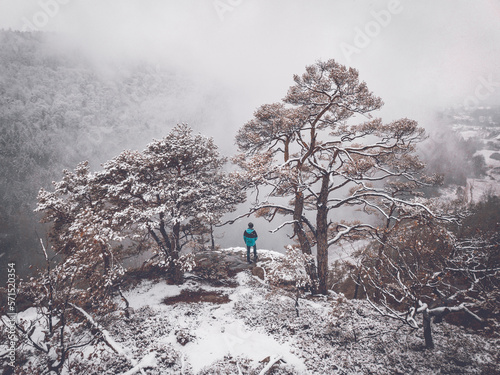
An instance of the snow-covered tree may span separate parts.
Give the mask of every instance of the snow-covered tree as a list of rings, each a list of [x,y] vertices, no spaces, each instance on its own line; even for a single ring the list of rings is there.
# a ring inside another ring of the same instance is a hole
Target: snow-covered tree
[[[143,152],[126,151],[104,164],[100,172],[91,172],[88,162],[80,163],[73,172],[65,170],[62,181],[54,183],[54,191],[50,192],[43,189],[39,192],[37,211],[43,213],[43,221],[52,224],[49,237],[55,256],[51,260],[43,245],[47,269],[24,285],[23,292],[39,310],[35,321],[24,321],[18,326],[27,345],[40,353],[46,360],[47,371],[62,372],[69,353],[101,339],[114,350],[113,344],[106,341],[105,335],[96,328],[99,324],[90,318],[89,311],[102,315],[116,308],[116,294],[122,295],[120,289],[120,277],[125,271],[122,260],[148,248],[147,244],[153,244],[159,249],[158,254],[175,282],[182,283],[184,270],[192,265],[193,258],[188,255],[183,257],[179,253],[183,246],[192,239],[209,232],[225,213],[231,210],[246,197],[239,185],[237,175],[224,173],[225,158],[220,157],[213,140],[193,133],[187,125],[177,125],[164,139],[152,141]],[[45,335],[33,335],[34,326],[44,326]],[[87,330],[81,320],[82,316],[94,326],[92,330]]]
[[[426,347],[434,348],[431,327],[431,318],[437,323],[450,313],[463,313],[462,321],[490,330],[498,329],[498,311],[499,285],[500,263],[497,227],[499,213],[492,209],[489,216],[484,214],[484,203],[470,209],[461,206],[462,215],[467,212],[458,232],[454,227],[421,215],[408,216],[387,228],[374,245],[357,254],[361,261],[361,272],[356,281],[363,285],[368,299],[375,303],[371,304],[382,314],[399,320],[416,329],[421,326],[417,321],[417,315],[422,314],[422,324]],[[491,198],[489,205],[499,206],[498,199]],[[477,222],[480,215],[485,222]]]
[[[38,197],[39,202],[36,210],[44,214],[43,221],[52,224],[49,236],[52,248],[60,258],[57,267],[59,277],[70,281],[88,292],[87,301],[95,300],[96,305],[102,303],[101,296],[109,294],[113,281],[124,271],[120,261],[129,254],[120,250],[119,243],[123,238],[120,233],[122,228],[113,223],[109,205],[105,198],[106,192],[97,175],[91,172],[87,161],[78,165],[74,172],[65,170],[63,180],[54,184],[54,192],[41,190]]]
[[[20,373],[39,374],[56,374],[79,373],[102,373],[104,362],[102,355],[107,353],[120,357],[121,361],[127,363],[133,373],[138,372],[145,373],[142,369],[145,363],[136,360],[131,352],[115,340],[102,324],[113,325],[123,318],[111,310],[112,300],[100,299],[100,305],[96,308],[89,303],[89,290],[83,289],[78,273],[73,274],[64,272],[65,263],[52,267],[53,263],[49,256],[43,241],[40,241],[46,262],[46,268],[35,277],[20,283],[19,294],[28,301],[35,311],[20,316],[14,324],[18,332],[17,351],[16,357],[21,358],[19,365]],[[85,366],[79,361],[84,358],[92,359],[92,366]],[[3,315],[0,322],[6,324]],[[144,358],[151,360],[151,355]],[[129,317],[127,310],[125,315]]]
[[[187,242],[205,232],[218,222],[223,214],[231,210],[245,198],[235,175],[225,173],[223,169],[225,159],[219,156],[217,148],[212,139],[192,134],[192,130],[186,125],[178,125],[164,139],[152,141],[143,152],[126,151],[104,164],[102,172],[90,173],[88,163],[81,163],[74,172],[65,171],[63,181],[54,184],[55,192],[40,191],[38,209],[44,213],[44,221],[53,223],[50,239],[56,253],[62,256],[62,262],[68,265],[67,272],[76,272],[95,289],[104,290],[112,285],[117,276],[124,270],[120,262],[131,253],[126,250],[131,241],[141,241],[144,250],[144,241],[152,239],[172,277],[178,283],[182,282],[182,262],[179,258],[179,252]]]
[[[52,267],[52,263],[44,244],[40,240],[46,262],[46,269],[41,271],[38,276],[20,284],[19,293],[30,302],[36,313],[19,319],[16,325],[19,335],[19,342],[18,347],[21,355],[30,357],[25,366],[28,372],[44,374],[60,374],[67,370],[69,357],[77,352],[87,349],[101,340],[99,333],[87,326],[74,308],[74,303],[83,299],[90,300],[90,294],[88,290],[81,288],[80,274],[73,269],[67,271],[68,264],[62,263]],[[106,302],[101,300],[100,311],[110,307]]]
[[[238,162],[247,173],[248,186],[267,186],[270,191],[268,195],[254,206],[251,211],[263,214],[271,221],[277,213],[293,216],[291,220],[279,226],[292,225],[303,252],[311,253],[311,247],[315,245],[317,249],[317,268],[320,292],[326,294],[328,290],[328,248],[353,234],[363,231],[377,231],[368,221],[345,222],[337,213],[343,208],[356,208],[367,212],[385,211],[380,205],[412,206],[426,210],[422,205],[393,196],[383,185],[384,180],[397,179],[417,182],[424,166],[414,154],[415,144],[424,138],[424,132],[415,121],[405,118],[385,124],[379,118],[372,118],[370,113],[382,107],[382,100],[371,93],[364,82],[360,82],[357,71],[330,60],[306,67],[306,71],[302,76],[294,75],[294,81],[282,103],[261,106],[255,113],[255,117],[241,128],[237,136],[237,143],[244,155],[237,158]],[[291,198],[289,205],[281,203],[280,197]],[[359,115],[365,116],[369,120],[357,124]],[[307,211],[313,212],[309,217]]]
[[[220,157],[212,139],[192,134],[192,130],[186,125],[178,125],[165,138],[151,142],[143,152],[124,152],[104,165],[104,170],[100,175],[106,194],[106,198],[110,205],[107,209],[113,212],[112,223],[118,223],[121,228],[133,229],[134,233],[145,234],[151,236],[168,263],[172,276],[177,283],[182,281],[181,266],[179,262],[179,252],[190,239],[200,233],[200,228],[210,228],[219,221],[223,214],[234,209],[245,197],[237,181],[237,177],[223,172],[224,158]]]
[[[262,265],[266,270],[266,278],[271,285],[275,286],[278,290],[287,292],[294,298],[297,317],[299,316],[299,299],[304,292],[310,290],[313,282],[309,274],[308,269],[313,257],[312,255],[308,254],[293,246],[289,245],[283,258],[272,261]]]

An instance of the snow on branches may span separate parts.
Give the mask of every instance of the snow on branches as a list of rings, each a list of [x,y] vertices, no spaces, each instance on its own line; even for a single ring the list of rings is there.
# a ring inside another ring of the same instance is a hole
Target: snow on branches
[[[424,131],[415,121],[405,118],[385,124],[379,118],[372,118],[371,113],[383,105],[382,100],[369,91],[365,82],[360,82],[357,70],[339,64],[333,60],[308,65],[304,74],[294,76],[295,85],[291,86],[282,102],[262,106],[254,113],[254,118],[245,124],[238,133],[236,140],[242,155],[237,158],[245,173],[248,187],[266,186],[269,193],[254,205],[252,213],[264,208],[269,212],[268,216],[274,218],[276,213],[291,215],[294,219],[288,222],[293,228],[301,249],[309,255],[313,246],[317,246],[319,289],[321,293],[327,294],[328,248],[355,230],[372,231],[372,226],[359,224],[350,228],[339,226],[332,220],[338,210],[347,208],[360,209],[365,213],[376,212],[385,212],[385,207],[395,205],[399,208],[409,206],[431,213],[422,205],[409,202],[417,188],[438,180],[425,178],[422,174],[423,164],[414,153],[416,144],[424,138]],[[383,184],[388,181],[412,182],[412,190],[408,184],[404,195],[389,189]],[[273,202],[274,197],[290,197],[289,206],[284,209],[282,203]],[[312,211],[316,218],[315,224],[308,219],[307,211]],[[367,122],[357,123],[359,115],[369,118]],[[368,221],[365,215],[362,220]]]
[[[50,260],[42,242],[48,269],[25,285],[25,291],[38,309],[37,319],[45,320],[48,334],[39,340],[32,337],[28,323],[18,326],[31,346],[53,359],[48,360],[48,369],[60,373],[68,356],[74,349],[98,340],[100,336],[83,329],[76,344],[69,326],[78,325],[81,313],[87,311],[104,315],[116,307],[116,294],[123,296],[120,289],[121,277],[125,271],[123,260],[151,248],[158,252],[158,263],[166,268],[169,276],[175,283],[183,283],[183,273],[194,268],[194,255],[179,253],[184,245],[199,241],[207,242],[205,236],[212,233],[212,227],[219,222],[223,214],[234,209],[246,196],[240,187],[238,175],[224,173],[225,158],[220,157],[213,140],[193,133],[187,125],[178,125],[161,140],[153,140],[144,151],[126,151],[104,164],[102,170],[91,173],[88,162],[81,162],[74,171],[64,171],[62,181],[54,183],[54,191],[50,192],[42,189],[39,193],[37,211],[44,213],[43,221],[52,224],[49,236],[55,258]]]
[[[40,191],[37,210],[44,213],[43,221],[53,223],[50,238],[55,252],[63,257],[60,266],[71,277],[89,281],[93,289],[102,291],[111,286],[116,278],[123,272],[122,260],[141,249],[147,249],[150,242],[156,245],[162,260],[176,282],[182,282],[182,263],[178,253],[185,244],[211,233],[212,226],[218,223],[224,213],[234,209],[245,197],[239,186],[237,176],[225,173],[223,167],[226,160],[220,156],[212,139],[197,135],[186,125],[177,125],[164,139],[152,141],[144,151],[125,151],[103,165],[103,171],[91,172],[87,162],[80,163],[74,172],[64,171],[63,181],[54,183],[54,192]]]
[[[266,278],[271,285],[275,286],[278,290],[290,293],[295,302],[295,308],[297,316],[299,316],[299,298],[304,292],[315,289],[314,283],[317,282],[310,277],[310,273],[311,263],[314,263],[314,256],[306,254],[297,247],[288,245],[285,256],[267,263],[263,263],[263,266],[266,270]]]
[[[462,318],[457,320],[488,332],[498,327],[498,308],[491,302],[498,299],[499,291],[498,275],[500,271],[498,252],[498,234],[481,230],[481,224],[469,218],[479,215],[477,210],[475,214],[470,212],[460,226],[418,215],[408,216],[390,225],[380,232],[377,241],[357,255],[360,261],[356,282],[364,287],[368,300],[374,302],[373,307],[384,315],[397,319],[416,329],[420,327],[416,320],[417,314],[422,314],[426,347],[430,348],[434,346],[431,331],[431,317],[437,323],[450,313],[462,313]],[[487,223],[492,218],[485,218]]]

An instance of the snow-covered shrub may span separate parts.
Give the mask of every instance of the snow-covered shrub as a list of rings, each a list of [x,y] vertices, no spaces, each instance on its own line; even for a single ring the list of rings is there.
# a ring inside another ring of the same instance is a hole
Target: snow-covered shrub
[[[229,355],[227,355],[222,359],[215,362],[206,368],[202,369],[197,375],[210,375],[215,374],[226,375],[241,374],[239,373],[250,374],[256,373],[254,372],[250,372],[251,366],[251,361],[246,358],[239,357],[235,358]]]
[[[462,217],[460,226],[452,225],[447,221],[413,215],[390,226],[382,232],[377,242],[357,254],[358,260],[357,282],[363,285],[366,295],[375,310],[415,329],[423,328],[426,348],[433,348],[434,344],[432,335],[431,322],[440,323],[443,319],[464,325],[487,333],[499,328],[498,304],[491,301],[498,301],[500,265],[498,228],[500,199],[492,196],[489,200],[473,205],[455,207]]]
[[[268,368],[270,358],[266,358],[260,363],[256,364],[246,358],[239,357],[235,358],[229,355],[221,360],[217,361],[206,368],[202,369],[197,375],[211,375],[215,374],[220,375],[232,375],[236,374],[255,375],[265,374],[268,375],[299,375],[299,372],[290,365],[285,363],[281,359],[271,364]]]
[[[280,259],[263,265],[266,271],[266,277],[270,284],[287,289],[306,291],[312,286],[312,281],[306,270],[311,261],[315,261],[312,255],[304,254],[298,247],[288,245],[285,256]]]
[[[311,255],[305,254],[297,247],[289,245],[286,252],[285,256],[267,263],[263,263],[263,267],[266,272],[266,279],[272,286],[276,287],[275,291],[283,291],[295,300],[295,311],[297,316],[299,316],[299,299],[302,294],[312,289],[313,281],[307,271],[307,267],[315,260]]]
[[[341,293],[351,298],[360,298],[362,295],[362,290],[357,283],[358,283],[359,267],[346,260],[340,259],[332,263],[329,273],[329,278],[331,289],[337,293]]]
[[[112,351],[103,347],[85,356],[82,352],[71,361],[70,373],[79,374],[92,374],[113,375],[119,373],[125,373],[130,369],[130,365],[126,359],[122,356],[118,355]]]
[[[183,272],[191,272],[196,266],[195,256],[193,253],[181,254],[177,259],[171,257],[167,257],[161,256],[150,264],[154,266],[158,266],[168,272],[169,267],[173,264],[177,267]]]
[[[249,292],[248,297],[236,302],[234,307],[235,315],[244,320],[246,325],[253,329],[264,329],[268,334],[284,343],[291,343],[311,374],[331,375],[366,374],[496,374],[500,368],[496,360],[498,339],[488,339],[451,326],[445,322],[434,326],[435,341],[440,350],[433,351],[425,350],[422,341],[421,333],[379,314],[365,300],[352,300],[332,294],[324,298],[317,297],[305,299],[301,304],[301,314],[299,319],[293,313],[293,305],[279,293],[269,294],[262,284],[255,282],[255,287]]]
[[[175,332],[176,340],[180,345],[184,346],[190,342],[192,342],[196,337],[190,333],[190,331],[186,329],[180,329]]]
[[[177,261],[179,263],[180,267],[183,272],[191,272],[196,266],[195,255],[192,253],[187,253],[189,254],[185,254],[181,255]]]
[[[177,364],[181,362],[179,353],[173,349],[171,345],[167,345],[161,344],[163,345],[158,345],[155,348],[158,358],[159,367],[174,368]]]

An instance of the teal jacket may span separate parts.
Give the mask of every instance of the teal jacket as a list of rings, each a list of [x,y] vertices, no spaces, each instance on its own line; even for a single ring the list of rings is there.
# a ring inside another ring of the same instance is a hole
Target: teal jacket
[[[256,241],[258,238],[257,232],[253,229],[249,228],[245,230],[243,236],[245,243],[248,246],[255,246]]]

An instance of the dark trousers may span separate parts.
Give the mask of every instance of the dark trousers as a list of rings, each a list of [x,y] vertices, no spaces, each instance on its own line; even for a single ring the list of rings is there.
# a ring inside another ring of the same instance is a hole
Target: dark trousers
[[[250,261],[250,251],[251,247],[255,248],[254,249],[254,259],[258,258],[257,257],[257,254],[256,245],[254,245],[252,246],[247,246],[247,260]]]

